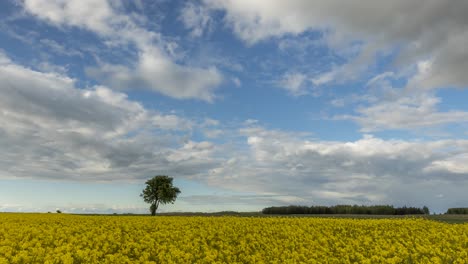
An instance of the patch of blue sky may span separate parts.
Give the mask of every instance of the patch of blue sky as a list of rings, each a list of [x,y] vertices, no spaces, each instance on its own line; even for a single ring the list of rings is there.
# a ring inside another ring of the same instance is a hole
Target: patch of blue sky
[[[455,122],[447,124],[439,129],[438,131],[434,132],[434,134],[440,138],[446,139],[455,138],[462,140],[464,140],[468,139],[468,122],[465,122],[461,121],[459,122]],[[435,132],[439,132],[438,134]]]
[[[2,48],[14,62],[38,70],[45,72],[55,71],[59,66],[64,70],[63,74],[67,76],[75,79],[77,88],[83,88],[95,85],[98,83],[87,77],[85,72],[85,68],[97,64],[94,55],[98,55],[102,56],[104,45],[99,48],[100,42],[94,34],[72,27],[65,30],[60,30],[43,22],[38,22],[30,18],[25,18],[18,21],[24,21],[23,25],[16,24],[14,25],[4,24],[5,27],[9,27],[9,31],[2,31],[0,34],[2,44]],[[45,64],[50,68],[43,68]]]
[[[442,99],[438,106],[439,110],[444,112],[449,111],[468,111],[468,98],[466,95],[466,91],[461,89],[447,88],[445,89],[440,89],[435,93],[437,97],[441,98]]]

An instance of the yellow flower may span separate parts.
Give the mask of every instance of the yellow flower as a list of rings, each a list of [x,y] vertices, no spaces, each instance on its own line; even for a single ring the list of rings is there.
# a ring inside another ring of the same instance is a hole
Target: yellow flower
[[[468,224],[447,224],[421,219],[353,219],[273,217],[263,218],[219,217],[140,217],[90,216],[35,214],[0,214],[0,264],[5,263],[324,263],[465,263],[468,258]]]

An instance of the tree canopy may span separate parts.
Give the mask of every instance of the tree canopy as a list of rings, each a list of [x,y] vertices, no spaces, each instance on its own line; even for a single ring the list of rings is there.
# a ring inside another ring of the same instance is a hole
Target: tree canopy
[[[145,202],[150,204],[150,209],[151,215],[155,215],[158,208],[160,204],[174,203],[176,199],[178,194],[180,193],[180,189],[174,186],[173,185],[173,178],[168,176],[162,175],[158,175],[146,181],[146,187],[142,192],[140,196],[144,199]]]

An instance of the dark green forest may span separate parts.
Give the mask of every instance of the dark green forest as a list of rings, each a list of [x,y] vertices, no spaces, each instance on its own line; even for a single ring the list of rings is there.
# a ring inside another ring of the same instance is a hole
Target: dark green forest
[[[430,214],[429,210],[425,205],[423,208],[411,207],[396,207],[389,205],[374,205],[370,206],[360,205],[346,205],[324,206],[303,206],[292,205],[288,206],[284,206],[268,207],[263,209],[261,213],[266,214],[333,214],[352,214],[375,215],[405,215],[426,214]]]
[[[466,208],[449,208],[446,213],[447,214],[468,214],[468,208],[464,207]]]

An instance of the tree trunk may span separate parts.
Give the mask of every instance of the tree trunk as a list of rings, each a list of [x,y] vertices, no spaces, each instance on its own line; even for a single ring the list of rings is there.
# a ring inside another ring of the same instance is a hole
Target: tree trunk
[[[150,209],[152,217],[153,216],[157,215],[156,214],[156,211],[158,207],[159,203],[159,200],[158,202],[151,204]]]

